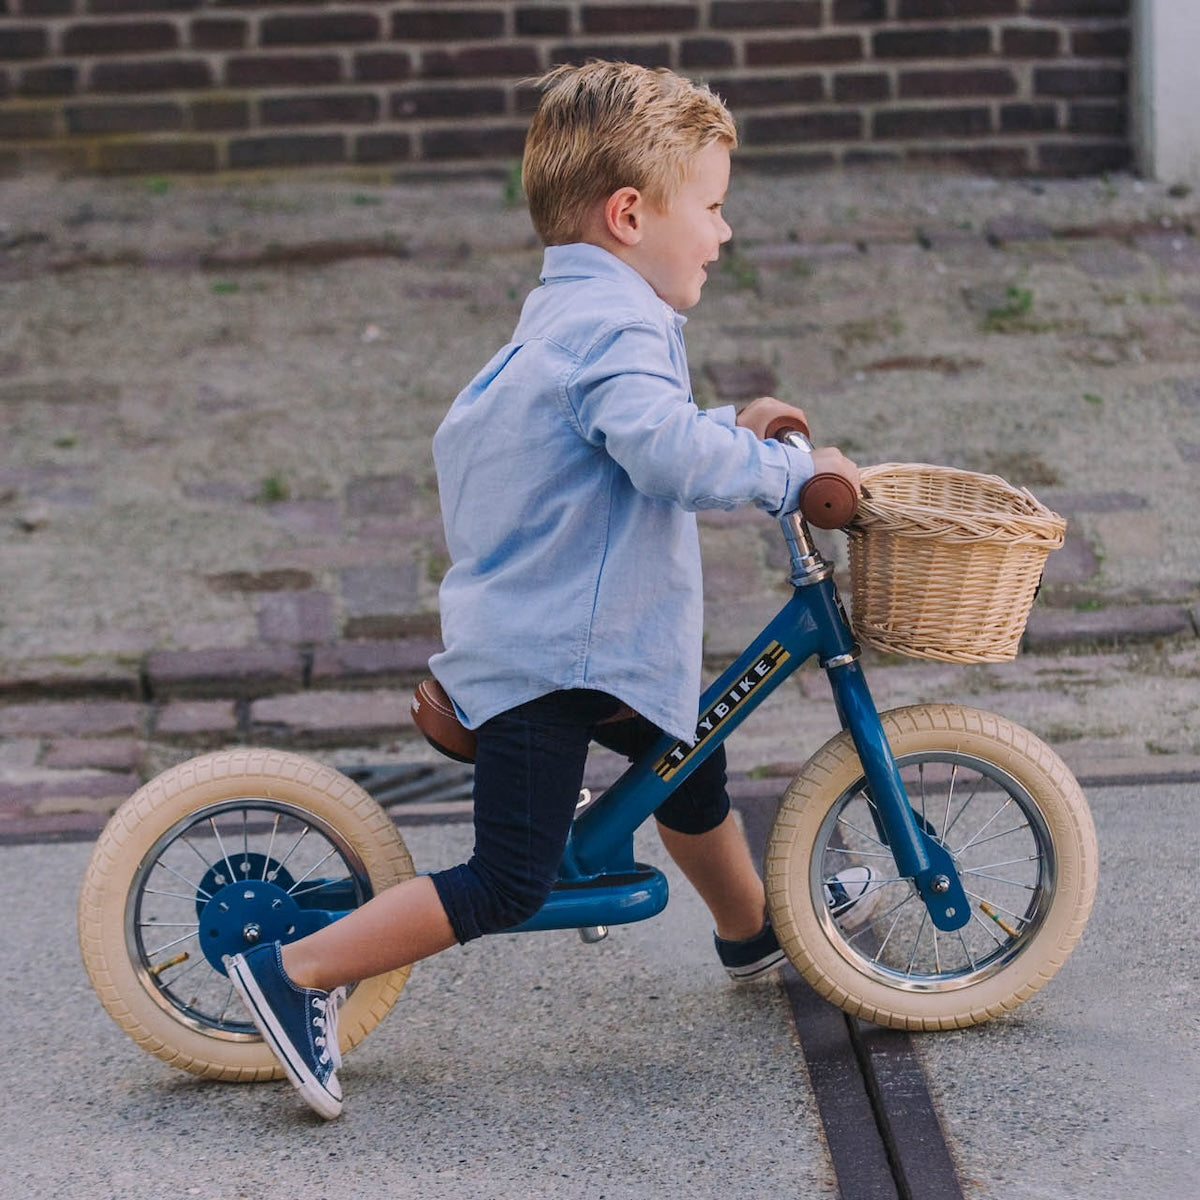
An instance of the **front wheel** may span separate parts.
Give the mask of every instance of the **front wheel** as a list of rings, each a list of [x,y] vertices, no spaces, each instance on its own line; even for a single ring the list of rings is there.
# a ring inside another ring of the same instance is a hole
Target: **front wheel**
[[[116,811],[99,838],[86,871],[78,905],[78,928],[82,957],[92,985],[108,1013],[137,1044],[172,1065],[209,1078],[246,1082],[280,1076],[283,1070],[250,1021],[225,974],[222,957],[267,940],[292,941],[363,904],[381,890],[414,875],[411,858],[391,819],[364,790],[340,773],[301,755],[241,748],[203,756],[178,765],[148,782]],[[408,977],[408,967],[357,984],[340,1013],[339,1034],[343,1050],[359,1042],[388,1012]]]
[[[880,714],[919,826],[952,854],[973,910],[969,923],[951,934],[937,930],[911,881],[898,875],[850,734],[838,734],[810,759],[784,796],[768,842],[764,876],[772,919],[787,957],[815,990],[845,1011],[884,1026],[914,1030],[958,1029],[993,1018],[1024,1002],[1057,972],[1081,935],[1091,909],[1097,881],[1098,852],[1092,819],[1079,785],[1057,755],[1031,733],[998,716],[959,706],[919,705]]]

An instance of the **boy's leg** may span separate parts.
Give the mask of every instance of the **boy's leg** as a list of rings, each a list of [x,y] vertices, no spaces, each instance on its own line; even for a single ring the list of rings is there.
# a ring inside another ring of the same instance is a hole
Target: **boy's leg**
[[[478,731],[474,794],[475,847],[469,861],[432,877],[456,938],[461,942],[517,926],[539,910],[554,885],[576,807],[594,726],[620,706],[613,697],[588,689],[571,689],[548,694],[488,721]]]
[[[554,881],[576,803],[593,724],[616,709],[619,703],[599,692],[556,693],[502,715],[481,729],[476,770],[476,849],[470,861],[460,867],[400,883],[316,933],[283,947],[274,942],[225,960],[229,976],[259,1028],[305,1100],[327,1120],[339,1115],[343,1103],[338,1079],[337,1014],[341,986],[409,964],[469,938],[516,925],[540,906]]]
[[[327,991],[405,966],[451,947],[457,940],[430,876],[419,876],[385,890],[339,920],[298,941],[287,944],[281,949],[284,971],[297,986]]]
[[[726,784],[726,760],[724,747],[718,746],[668,798],[656,813],[658,827],[664,846],[712,913],[719,938],[738,941],[755,936],[763,929],[766,903],[764,888],[740,825],[732,815]],[[597,728],[596,741],[632,759],[641,754],[662,734],[660,730],[644,718],[637,716]]]
[[[455,944],[518,924],[537,909],[553,884],[574,811],[593,723],[617,707],[617,702],[599,692],[579,691],[553,693],[492,719],[479,730],[474,789],[475,848],[470,860],[461,866],[397,884],[330,925],[283,948],[283,968],[298,986],[328,990],[419,961]]]
[[[712,914],[718,936],[724,940],[741,941],[758,935],[763,928],[766,903],[764,888],[742,830],[731,811],[720,824],[707,832],[696,834],[682,833],[659,822],[658,829],[665,848],[704,901]]]

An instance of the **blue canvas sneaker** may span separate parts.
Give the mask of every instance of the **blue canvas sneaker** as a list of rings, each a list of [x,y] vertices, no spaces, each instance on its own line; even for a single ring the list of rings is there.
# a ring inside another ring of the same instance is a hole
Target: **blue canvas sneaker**
[[[335,1074],[341,1063],[337,1034],[337,1008],[346,995],[343,988],[330,992],[296,987],[283,970],[279,942],[260,945],[247,953],[224,957],[224,962],[230,979],[262,1035],[286,1071],[289,1080],[313,1110],[327,1120],[338,1117],[342,1108],[342,1090]]]
[[[726,940],[713,933],[717,955],[730,977],[739,982],[752,980],[782,963],[785,956],[768,917],[759,933],[750,938],[742,940]],[[832,877],[825,885],[824,891],[827,905],[831,915],[844,916],[871,892],[874,875],[869,867],[850,867]]]
[[[780,965],[785,956],[768,918],[759,933],[747,939],[737,940],[725,939],[714,933],[714,941],[718,958],[731,978],[740,982],[749,981]]]

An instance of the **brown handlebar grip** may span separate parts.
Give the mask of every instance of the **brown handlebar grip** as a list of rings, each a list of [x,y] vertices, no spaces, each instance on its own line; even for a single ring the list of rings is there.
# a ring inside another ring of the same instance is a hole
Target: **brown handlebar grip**
[[[792,414],[783,414],[774,418],[768,423],[764,435],[764,440],[778,439],[783,440],[789,433],[798,432],[806,438],[810,439],[810,432],[804,421]]]
[[[823,529],[838,529],[848,524],[854,516],[858,505],[858,497],[854,487],[844,476],[830,472],[823,472],[812,477],[802,487],[799,498],[799,510],[809,523]]]

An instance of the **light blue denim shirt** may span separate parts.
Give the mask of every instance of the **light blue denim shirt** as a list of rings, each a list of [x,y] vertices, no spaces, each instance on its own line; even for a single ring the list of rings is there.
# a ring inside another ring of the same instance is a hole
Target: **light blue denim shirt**
[[[432,669],[471,729],[504,710],[557,689],[590,688],[609,692],[678,738],[694,738],[700,689],[703,596],[695,510],[753,503],[775,514],[795,508],[800,487],[812,473],[811,456],[738,428],[732,407],[701,412],[692,400],[680,316],[631,268],[596,245],[576,244],[546,249],[541,285],[528,296],[513,336],[457,398],[434,437],[433,449],[451,566],[440,588],[444,651],[430,660]]]

